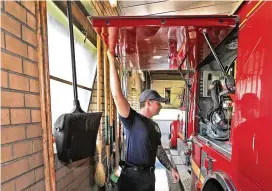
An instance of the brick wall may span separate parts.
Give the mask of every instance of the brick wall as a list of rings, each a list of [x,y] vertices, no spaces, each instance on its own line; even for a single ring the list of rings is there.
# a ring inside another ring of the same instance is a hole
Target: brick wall
[[[139,111],[140,109],[139,97],[142,90],[141,87],[141,81],[139,76],[137,72],[136,71],[132,71],[128,73],[127,78],[128,83],[127,84],[127,98],[130,105],[134,110]]]
[[[131,106],[134,110],[138,111],[140,110],[139,95],[136,89],[134,88],[132,88],[131,95]]]
[[[68,167],[64,166],[55,156],[56,181],[56,190],[63,190],[67,191],[74,190],[85,190],[88,188],[90,189],[94,184],[92,181],[92,179],[94,171],[94,160],[90,158],[74,162],[72,167]]]
[[[102,161],[104,165],[104,169],[106,170],[106,153],[105,144],[106,146],[105,137],[105,113],[103,112],[101,120],[102,134]],[[97,76],[94,83],[93,88],[92,96],[89,109],[89,112],[96,112],[97,110],[97,93],[98,89],[97,88],[97,84],[98,76]],[[104,81],[103,72],[104,74],[103,59],[102,60],[101,69],[102,76],[101,74],[100,77],[100,84],[101,90],[100,88],[101,96],[101,110],[104,111],[105,111],[104,89]],[[102,53],[102,59],[103,58],[103,54]],[[97,156],[96,157],[97,159]]]
[[[13,2],[1,1],[1,93],[1,155],[2,153],[1,162],[1,188],[3,191],[24,190],[42,190],[44,187],[44,171],[42,151],[42,135],[40,111],[39,83],[38,76],[36,29],[35,6],[34,2]]]
[[[57,190],[91,190],[95,188],[94,177],[95,167],[97,156],[94,158],[90,158],[85,160],[79,161],[72,165],[75,167],[69,168],[64,166],[55,158],[56,164],[55,163],[56,174],[56,186]],[[97,12],[92,14],[97,15],[116,15],[117,11],[111,8],[108,2],[100,1],[91,1],[90,3]],[[97,76],[93,85],[93,90],[89,108],[89,112],[93,112],[97,111]],[[105,117],[104,112],[101,120],[102,130],[103,149],[102,147],[102,159],[104,166],[105,171],[106,169],[106,160],[105,137]],[[104,97],[104,87],[103,76],[100,76],[102,81],[101,82],[101,91],[102,99],[101,97],[102,104],[101,108],[103,112],[105,110]],[[101,67],[103,75],[103,62]],[[102,63],[103,61],[103,54],[102,56]],[[75,6],[75,4],[72,5]]]
[[[90,190],[95,189],[94,177],[95,167],[97,156],[94,158],[90,158],[85,160],[79,161],[72,165],[75,165],[71,169],[63,166],[57,159],[55,159],[56,163],[55,165],[56,173],[56,186],[57,190]],[[90,3],[96,11],[95,15],[116,15],[116,11],[111,8],[108,2],[101,1],[92,1]],[[89,108],[89,112],[97,112],[97,76],[93,85],[93,90]],[[103,149],[102,147],[102,159],[104,166],[105,171],[106,169],[106,160],[105,137],[105,117],[104,112],[101,120],[102,130]],[[101,80],[101,99],[102,103],[101,108],[103,112],[105,110],[104,97],[104,83],[103,76],[100,76]],[[103,75],[103,63],[102,63],[101,69]],[[103,62],[103,56],[102,54],[102,61]]]

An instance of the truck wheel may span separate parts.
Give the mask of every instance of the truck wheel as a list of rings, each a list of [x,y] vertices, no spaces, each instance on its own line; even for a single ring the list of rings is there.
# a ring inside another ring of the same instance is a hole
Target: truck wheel
[[[202,190],[203,191],[224,191],[223,187],[221,185],[217,180],[212,178],[212,179],[209,180],[204,186]]]

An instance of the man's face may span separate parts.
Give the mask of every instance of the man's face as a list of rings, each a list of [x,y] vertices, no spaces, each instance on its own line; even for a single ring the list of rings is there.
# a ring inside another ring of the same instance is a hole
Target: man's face
[[[160,102],[155,100],[151,100],[150,103],[150,110],[152,111],[153,115],[158,115],[162,107],[161,103]]]

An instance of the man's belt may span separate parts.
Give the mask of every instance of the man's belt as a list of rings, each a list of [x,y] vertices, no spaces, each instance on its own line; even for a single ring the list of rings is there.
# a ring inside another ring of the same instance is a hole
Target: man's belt
[[[154,172],[155,168],[154,166],[139,166],[131,164],[125,161],[120,161],[119,164],[122,168],[123,169],[124,169],[128,168],[133,169],[137,171],[149,171]]]

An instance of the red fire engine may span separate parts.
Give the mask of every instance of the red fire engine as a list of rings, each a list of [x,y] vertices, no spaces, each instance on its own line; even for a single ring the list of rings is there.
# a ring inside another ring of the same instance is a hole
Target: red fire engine
[[[272,116],[270,111],[272,104],[270,100],[272,83],[270,75],[272,58],[271,54],[272,32],[272,3],[263,1],[252,1],[250,2],[244,2],[237,12],[240,19],[239,27],[228,36],[222,43],[218,45],[216,53],[219,59],[218,61],[213,54],[213,59],[206,58],[196,67],[196,71],[192,85],[193,89],[193,95],[197,100],[194,102],[191,98],[188,122],[188,129],[193,129],[192,152],[192,172],[193,186],[192,190],[241,190],[245,191],[272,190],[270,170],[272,167],[272,140],[270,136],[272,132],[271,125]],[[225,63],[224,59],[231,59],[229,65],[223,65],[222,71],[226,73],[218,73],[218,69],[212,69],[219,62]],[[230,53],[237,48],[237,52],[234,54]],[[231,80],[235,78],[235,83]],[[223,79],[220,75],[224,75]]]
[[[272,2],[266,1],[251,1],[243,2],[234,15],[196,16],[169,16],[147,17],[92,17],[91,21],[96,31],[108,46],[112,53],[118,56],[118,60],[126,69],[149,70],[179,70],[181,76],[185,81],[187,87],[184,96],[183,110],[186,111],[186,118],[174,121],[171,125],[171,144],[175,147],[179,138],[185,142],[192,141],[191,158],[192,190],[214,191],[229,190],[253,191],[264,190],[272,190],[270,170],[272,166],[272,127],[272,115],[270,111],[272,104],[270,100],[272,96],[272,80],[270,76],[272,59]]]

